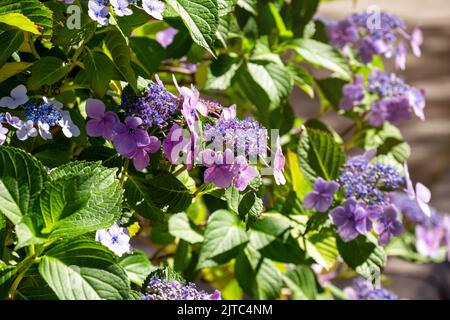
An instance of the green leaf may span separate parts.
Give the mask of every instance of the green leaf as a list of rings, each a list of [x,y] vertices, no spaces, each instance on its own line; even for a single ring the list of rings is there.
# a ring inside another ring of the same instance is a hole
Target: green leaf
[[[155,40],[144,37],[134,37],[130,39],[130,44],[133,51],[143,68],[147,71],[148,75],[150,75],[158,70],[158,68],[161,62],[165,57],[165,51],[163,47]]]
[[[272,110],[278,107],[282,104],[285,103],[287,98],[291,92],[293,87],[293,78],[285,66],[275,63],[269,63],[264,65],[252,63],[247,63],[248,72],[259,87],[265,92],[266,96],[270,102],[269,105],[265,105],[265,99],[262,100],[252,94],[245,91],[251,101],[262,111],[266,109]],[[252,90],[251,86],[249,89]]]
[[[314,66],[324,68],[334,72],[338,78],[349,81],[352,81],[352,74],[349,66],[346,60],[339,51],[327,44],[311,39],[295,39],[284,44],[286,49],[292,49],[306,62]]]
[[[296,64],[289,64],[287,69],[292,75],[294,80],[294,84],[304,91],[309,97],[314,98],[314,86],[315,82],[313,76],[303,68],[299,66]]]
[[[56,57],[52,56],[43,57],[33,64],[31,71],[31,76],[28,80],[28,90],[36,90],[45,85],[51,85],[57,82],[63,78],[69,71],[69,65],[64,63],[64,61]]]
[[[209,218],[205,232],[203,244],[200,255],[197,269],[213,266],[226,262],[236,256],[242,248],[246,245],[248,238],[241,221],[237,215],[225,210],[216,210]]]
[[[334,78],[328,78],[319,80],[316,81],[322,106],[332,108],[337,111],[341,110],[339,106],[342,95],[342,89],[346,82],[340,79]]]
[[[206,82],[204,88],[207,90],[224,90],[228,88],[231,84],[233,78],[241,65],[241,61],[236,57],[226,54],[221,54],[217,59],[212,62],[208,70],[208,74]]]
[[[272,262],[268,259],[263,257],[257,250],[259,239],[254,233],[250,233],[250,241],[246,248],[239,255],[236,259],[235,266],[235,276],[244,292],[252,297],[263,300],[271,300],[279,298],[281,292],[282,282],[282,277],[280,272]]]
[[[311,234],[305,239],[306,249],[309,256],[316,261],[316,262],[327,270],[330,270],[336,262],[339,255],[336,243],[336,236],[333,232],[322,231],[320,232]]]
[[[43,191],[40,196],[40,208],[44,221],[45,226],[43,233],[50,234],[51,238],[64,237],[72,237],[111,226],[119,217],[121,213],[121,191],[116,174],[117,169],[108,169],[101,166],[97,163],[91,164],[85,163],[71,164],[70,165],[75,165],[74,170],[67,169],[68,165],[56,173],[51,182],[46,183]]]
[[[33,157],[22,150],[14,148],[2,146],[0,149],[0,212],[6,216],[13,224],[17,224],[32,208],[39,195],[47,176],[42,164]]]
[[[112,58],[114,64],[124,78],[137,94],[137,79],[135,74],[131,66],[131,61],[130,50],[125,38],[118,30],[112,30],[107,33],[105,40],[105,44]]]
[[[165,212],[174,213],[182,212],[188,208],[192,201],[192,195],[183,183],[173,175],[167,172],[162,172],[150,179],[146,180],[139,179],[141,183],[147,190],[147,196],[155,206],[161,209]]]
[[[162,211],[154,205],[149,195],[151,188],[145,179],[138,177],[134,176],[130,176],[126,181],[124,185],[125,192],[124,196],[128,205],[134,210],[145,217],[155,222],[159,222],[163,221],[164,217],[164,212]]]
[[[368,234],[367,236],[360,236],[354,240],[346,243],[339,239],[337,241],[337,248],[344,261],[347,265],[365,278],[372,278],[377,277],[380,275],[384,268],[387,258],[383,248],[376,243],[376,239],[372,235]]]
[[[290,271],[283,275],[283,279],[286,284],[293,292],[293,299],[300,300],[315,300],[317,296],[318,291],[315,274],[313,270],[309,267],[305,266],[297,266],[296,268]]]
[[[0,49],[0,67],[2,67],[8,59],[13,53],[19,49],[24,40],[24,35],[22,31],[12,29],[4,31],[0,35],[0,43],[5,44]]]
[[[238,208],[238,212],[241,217],[247,217],[248,225],[252,224],[261,214],[264,208],[262,199],[258,197],[254,191],[249,191],[244,194],[239,204]]]
[[[0,23],[3,23],[27,32],[30,32],[34,34],[40,34],[40,32],[34,22],[22,14],[18,13],[6,13],[8,14],[4,14],[0,15]]]
[[[11,266],[7,265],[0,260],[0,292],[2,291],[1,289],[4,284],[10,279],[14,276],[17,270],[15,266]]]
[[[217,1],[213,0],[167,0],[167,2],[181,17],[189,31],[194,42],[208,50],[215,57],[214,50],[215,33],[217,29],[219,17],[218,16],[218,6]]]
[[[37,25],[43,28],[42,34],[46,35],[50,35],[52,30],[52,11],[47,8],[44,4],[37,0],[2,0],[0,8],[0,16],[12,13],[20,14],[26,17]],[[25,21],[21,21],[21,27],[26,27],[22,23]],[[29,22],[25,24],[29,26]]]
[[[41,259],[39,265],[39,272],[55,293],[60,300],[118,300],[127,299],[130,288],[130,285],[125,271],[118,265],[114,263],[114,257],[111,252],[96,241],[84,239],[70,241],[61,243],[50,249]]]
[[[306,26],[311,20],[314,16],[318,8],[319,0],[293,0],[291,3],[290,13],[292,16],[292,28],[294,32],[295,36],[299,37],[303,35]]]
[[[112,78],[113,74],[113,70],[114,66],[111,60],[104,54],[96,51],[92,51],[88,49],[88,53],[84,60],[84,65],[90,86],[94,92],[98,97],[103,97],[108,89],[109,83]]]
[[[183,240],[189,243],[198,243],[203,241],[203,236],[201,232],[197,226],[190,220],[186,213],[182,212],[177,214],[170,217],[168,223],[168,229],[170,234]]]
[[[118,263],[125,271],[130,281],[140,286],[142,285],[148,275],[156,269],[151,263],[148,258],[142,251],[134,250],[133,254],[121,257]]]
[[[33,63],[23,62],[11,62],[3,65],[4,66],[0,68],[0,83],[19,73],[24,71],[34,64]]]
[[[299,143],[298,154],[299,158],[300,168],[308,181],[312,184],[318,176],[330,181],[339,177],[340,169],[345,160],[345,156],[339,145],[335,141],[332,135],[323,131],[303,127]]]

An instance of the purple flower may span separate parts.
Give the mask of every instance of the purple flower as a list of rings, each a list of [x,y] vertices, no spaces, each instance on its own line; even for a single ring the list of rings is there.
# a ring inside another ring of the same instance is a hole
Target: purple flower
[[[234,157],[232,151],[228,149],[223,152],[215,152],[209,149],[200,152],[199,156],[203,165],[207,167],[207,168],[204,174],[204,183],[214,183],[217,187],[222,188],[229,188],[236,174],[236,167],[234,163]]]
[[[396,54],[395,61],[396,68],[400,69],[401,70],[405,70],[406,66],[406,62],[407,48],[405,44],[402,43],[398,46]]]
[[[70,114],[70,112],[66,110],[62,110],[61,113],[61,118],[58,122],[58,124],[61,128],[64,135],[68,138],[77,137],[81,134],[79,129],[72,120]]]
[[[237,112],[236,111],[236,105],[231,105],[230,107],[226,108],[226,107],[222,109],[222,112],[220,118],[225,120],[229,120],[237,118],[236,117]]]
[[[33,121],[29,120],[27,121],[22,121],[21,124],[20,128],[16,131],[16,134],[19,140],[23,141],[29,138],[30,137],[36,137],[38,133],[37,129],[34,126],[34,125]]]
[[[415,200],[411,200],[407,194],[403,192],[394,192],[389,194],[389,199],[390,203],[394,205],[397,209],[410,223],[417,224],[425,224],[429,219],[418,205]]]
[[[13,127],[17,129],[19,129],[22,127],[23,121],[18,118],[17,116],[13,116],[8,112],[6,112],[4,117],[5,117],[6,122]]]
[[[150,160],[148,155],[151,154],[156,153],[159,149],[161,145],[161,144],[157,137],[154,136],[150,136],[148,145],[142,146],[137,147],[135,151],[130,157],[133,161],[134,166],[136,170],[141,171],[145,169],[148,165]]]
[[[380,100],[374,102],[371,107],[371,110],[368,115],[367,118],[369,124],[374,127],[381,127],[386,119],[388,115],[387,112],[386,101],[384,100]]]
[[[94,137],[102,137],[108,140],[112,140],[114,135],[114,127],[120,122],[118,117],[116,113],[110,111],[106,112],[105,111],[106,108],[104,104],[101,100],[93,99],[88,99],[86,103],[86,112],[88,117],[92,119],[88,121],[86,125],[86,131],[89,136]]]
[[[242,156],[238,156],[235,161],[234,168],[235,171],[234,176],[234,184],[236,188],[240,191],[244,191],[252,180],[258,176],[258,171],[253,167],[247,164],[246,159]]]
[[[370,219],[370,215],[364,204],[358,202],[354,199],[348,199],[344,204],[344,206],[337,207],[331,211],[329,215],[332,221],[338,228],[338,232],[340,236],[344,242],[348,242],[356,238],[360,234],[365,234],[372,229],[372,223]]]
[[[349,110],[355,106],[360,105],[364,98],[363,76],[357,76],[354,82],[350,84],[346,84],[343,88],[343,96],[340,102],[339,107],[344,110]]]
[[[285,158],[283,154],[281,146],[280,138],[281,137],[277,136],[276,143],[276,150],[274,160],[274,175],[275,181],[277,185],[284,185],[286,182],[286,180],[283,173],[284,171],[285,162]]]
[[[412,115],[412,110],[410,106],[408,97],[399,97],[388,100],[386,105],[387,115],[386,120],[394,124],[396,124],[403,120],[407,120],[411,119]]]
[[[6,134],[7,134],[9,130],[7,128],[3,127],[1,123],[0,124],[0,145],[4,144],[4,143],[6,139]]]
[[[142,123],[142,119],[135,117],[127,117],[125,120],[125,124],[121,123],[116,124],[114,129],[115,135],[113,138],[113,142],[115,147],[119,154],[120,154],[127,158],[131,159],[134,154],[136,153],[138,148],[142,148],[148,146],[150,143],[150,138],[146,130],[139,127]]]
[[[313,208],[320,212],[326,212],[332,204],[334,194],[339,190],[339,184],[333,181],[327,181],[320,177],[316,179],[314,186],[314,190],[310,192],[306,195],[303,203],[303,207],[308,210],[313,209]]]
[[[446,244],[447,248],[447,252],[448,256],[447,258],[450,262],[450,217],[448,214],[443,217],[442,218],[442,225],[445,231],[445,235],[444,240]]]
[[[10,96],[7,96],[0,99],[0,107],[5,107],[11,109],[15,109],[19,106],[25,104],[29,99],[27,95],[27,88],[23,85],[19,85],[10,91]]]
[[[327,31],[329,39],[331,44],[337,48],[342,49],[346,46],[356,43],[359,39],[358,29],[357,29],[356,25],[352,22],[350,18],[346,18],[336,23],[332,23],[328,25]]]
[[[170,27],[166,29],[156,33],[156,40],[160,43],[162,47],[166,48],[167,47],[173,42],[175,36],[178,32],[178,30],[174,28]]]
[[[186,154],[190,149],[190,139],[184,136],[183,133],[185,132],[179,125],[175,123],[171,128],[169,132],[163,141],[162,147],[164,153],[171,164],[179,164],[179,160],[181,159],[181,153]]]
[[[93,20],[98,22],[100,25],[104,26],[108,25],[109,21],[108,19],[109,11],[108,7],[94,0],[89,0],[88,4],[88,8],[89,8],[88,14]]]
[[[404,229],[402,224],[397,218],[397,211],[394,207],[390,206],[385,208],[381,215],[374,224],[374,228],[375,232],[379,235],[378,237],[378,241],[380,245],[386,245],[389,241],[392,236],[397,236],[401,234]]]
[[[408,93],[408,97],[409,103],[413,110],[413,111],[417,117],[423,121],[425,120],[424,109],[426,104],[425,99],[425,91],[414,88],[411,88],[409,92]]]
[[[409,171],[406,161],[404,167],[406,190],[405,190],[411,200],[416,200],[417,204],[426,215],[426,216],[431,217],[431,210],[429,204],[431,197],[431,193],[429,189],[421,183],[417,183],[415,191],[411,180],[410,178]]]
[[[416,26],[413,31],[411,35],[410,43],[412,48],[413,53],[416,57],[420,57],[421,55],[421,51],[420,47],[423,43],[423,34],[420,28],[421,27]]]
[[[126,253],[131,253],[131,247],[129,243],[130,239],[129,233],[128,229],[119,227],[119,226],[116,222],[113,226],[107,229],[103,229],[97,230],[96,235],[96,240],[116,254],[116,255],[120,257]]]
[[[417,225],[415,230],[416,240],[416,248],[419,253],[424,256],[434,258],[439,255],[439,251],[441,244],[445,239],[445,230],[442,226],[438,225],[428,224],[430,225]]]

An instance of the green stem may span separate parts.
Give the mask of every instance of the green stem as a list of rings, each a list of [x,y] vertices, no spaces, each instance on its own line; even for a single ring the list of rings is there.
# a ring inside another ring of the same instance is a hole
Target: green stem
[[[177,176],[184,172],[187,168],[186,165],[183,165],[182,167],[173,173],[175,177],[176,176]]]
[[[119,183],[122,188],[124,183],[124,182],[127,175],[127,171],[129,166],[129,159],[126,159],[121,172],[120,182]]]
[[[40,56],[36,49],[34,45],[34,41],[33,36],[30,35],[29,38],[29,44],[31,52],[36,59],[40,59]]]
[[[203,184],[197,188],[193,195],[194,198],[196,198],[200,192],[201,193],[207,186],[206,184]]]
[[[20,283],[28,270],[33,264],[36,260],[36,257],[34,251],[34,244],[30,249],[30,253],[34,254],[32,255],[31,255],[26,258],[20,263],[19,263],[17,267],[18,271],[18,275],[17,275],[8,292],[8,299],[13,300],[17,289]]]

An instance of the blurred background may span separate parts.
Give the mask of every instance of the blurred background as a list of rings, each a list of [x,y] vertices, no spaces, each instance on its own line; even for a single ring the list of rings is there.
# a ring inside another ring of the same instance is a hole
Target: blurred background
[[[417,58],[412,55],[408,57],[405,71],[395,71],[393,65],[386,64],[386,68],[404,77],[409,84],[426,90],[427,103],[425,111],[426,122],[416,119],[404,122],[399,126],[405,139],[411,145],[411,156],[409,160],[409,167],[413,182],[421,182],[428,186],[432,192],[432,205],[441,213],[450,213],[450,0],[383,0],[375,1],[357,0],[339,0],[321,3],[318,15],[327,18],[340,19],[354,12],[361,12],[374,5],[378,6],[381,10],[395,14],[406,22],[410,30],[418,23],[422,28],[425,40],[422,49],[422,58]],[[396,259],[390,259],[385,274],[392,279],[389,288],[401,298],[412,299],[450,299],[450,263],[434,265],[420,265],[409,263]],[[297,89],[290,98],[291,103],[298,115],[305,118],[315,115],[319,109],[318,100],[312,100]],[[347,124],[332,111],[323,119],[339,131]]]

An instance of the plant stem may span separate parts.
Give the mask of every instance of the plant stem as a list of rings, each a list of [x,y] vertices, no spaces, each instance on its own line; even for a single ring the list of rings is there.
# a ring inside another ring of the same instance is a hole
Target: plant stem
[[[127,175],[127,171],[129,166],[129,159],[126,159],[124,164],[122,168],[121,174],[120,181],[119,183],[122,188],[124,183],[124,182]]]
[[[160,66],[158,70],[158,71],[163,72],[177,73],[179,74],[192,76],[193,74],[191,71],[185,68],[180,67],[168,66]]]
[[[34,251],[34,246],[33,244],[30,248],[30,253],[32,253],[33,254],[25,258],[22,262],[18,264],[18,274],[11,286],[8,292],[8,299],[12,300],[19,285],[29,268],[31,267],[36,260],[36,257]]]
[[[205,189],[207,185],[205,184],[203,184],[197,188],[193,195],[194,198],[198,196],[199,192],[200,193]]]
[[[176,176],[177,176],[184,172],[187,168],[186,165],[182,164],[184,165],[179,169],[173,173],[175,177]]]

